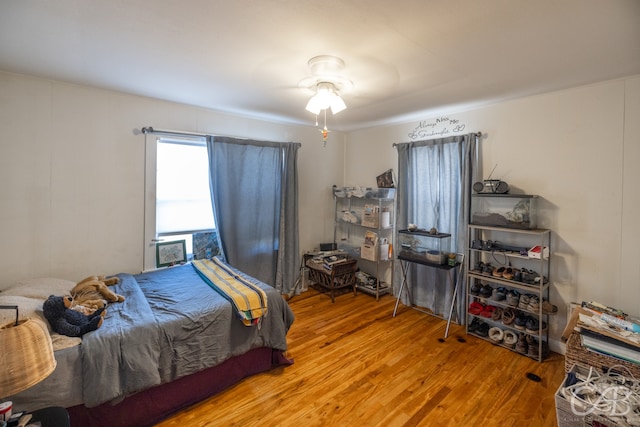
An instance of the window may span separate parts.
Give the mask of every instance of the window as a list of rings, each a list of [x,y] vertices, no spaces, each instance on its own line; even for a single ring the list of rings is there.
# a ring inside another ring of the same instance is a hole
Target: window
[[[157,147],[156,172],[156,229],[159,237],[179,233],[211,230],[215,228],[213,217],[209,185],[209,173],[207,149],[205,142],[179,140],[159,139]]]
[[[145,187],[147,192],[145,214],[145,239],[148,243],[145,247],[144,270],[155,268],[155,243],[159,241],[185,240],[188,258],[192,256],[192,233],[215,230],[210,193],[208,156],[205,138],[171,137],[152,137],[153,141],[148,141],[147,152],[147,170]]]

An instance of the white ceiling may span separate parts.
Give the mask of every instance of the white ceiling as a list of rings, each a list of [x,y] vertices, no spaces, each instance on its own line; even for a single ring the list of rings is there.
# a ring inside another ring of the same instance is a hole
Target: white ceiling
[[[342,94],[349,108],[328,120],[331,128],[345,131],[401,120],[411,120],[493,102],[627,76],[640,73],[640,0],[181,0],[0,0],[0,70],[78,83],[271,120],[313,125],[315,117],[304,109],[311,92],[298,87],[298,82],[311,74],[306,61],[320,54],[336,55],[345,61],[343,76],[353,81],[353,90]]]

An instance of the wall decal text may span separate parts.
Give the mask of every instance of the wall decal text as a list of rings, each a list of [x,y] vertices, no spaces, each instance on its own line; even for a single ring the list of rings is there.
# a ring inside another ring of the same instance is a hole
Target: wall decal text
[[[462,123],[457,119],[451,119],[448,117],[439,117],[430,121],[420,121],[412,131],[407,135],[411,140],[422,139],[430,137],[442,137],[451,134],[464,131],[466,124]]]

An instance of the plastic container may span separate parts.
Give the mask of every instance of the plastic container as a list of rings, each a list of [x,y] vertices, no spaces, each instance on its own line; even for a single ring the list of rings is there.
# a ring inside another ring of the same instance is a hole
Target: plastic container
[[[419,229],[414,231],[406,230],[399,230],[398,239],[401,248],[399,257],[415,261],[437,264],[445,264],[450,251],[451,243],[451,234],[441,233],[431,233],[428,231]]]
[[[537,195],[494,194],[472,194],[471,214],[471,224],[477,225],[524,229],[535,229],[537,226]]]

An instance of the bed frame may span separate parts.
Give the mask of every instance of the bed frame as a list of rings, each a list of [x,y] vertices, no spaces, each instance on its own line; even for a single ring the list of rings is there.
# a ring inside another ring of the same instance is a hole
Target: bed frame
[[[291,365],[293,361],[286,358],[281,351],[265,347],[261,347],[227,360],[219,365],[207,369],[203,371],[180,378],[170,383],[164,384],[133,395],[114,405],[106,403],[93,408],[88,408],[83,405],[74,406],[68,409],[72,426],[113,427],[133,427],[152,426],[177,411],[199,402],[222,391],[245,378],[277,367]]]

